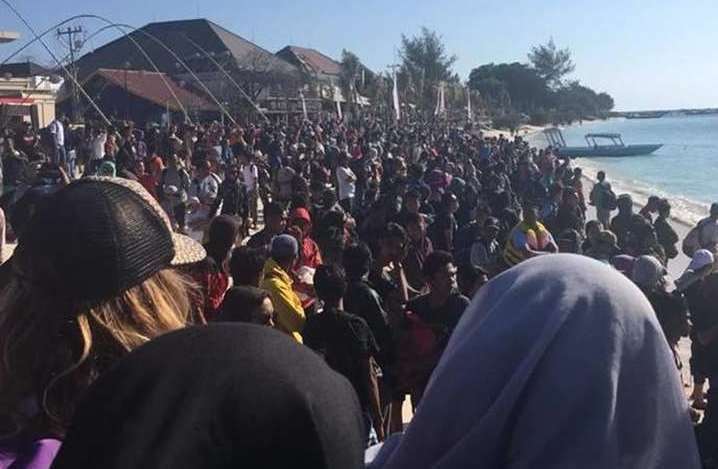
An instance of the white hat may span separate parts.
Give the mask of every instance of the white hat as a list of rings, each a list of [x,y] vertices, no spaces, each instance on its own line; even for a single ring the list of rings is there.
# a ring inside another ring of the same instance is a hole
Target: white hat
[[[695,271],[697,271],[703,268],[708,265],[713,264],[715,260],[713,253],[711,251],[704,249],[700,249],[695,252],[689,265],[688,269]]]

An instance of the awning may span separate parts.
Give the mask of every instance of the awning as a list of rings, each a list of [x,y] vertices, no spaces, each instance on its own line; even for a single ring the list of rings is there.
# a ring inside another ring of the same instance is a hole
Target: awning
[[[34,104],[34,100],[30,98],[14,97],[6,97],[0,96],[0,105],[30,105]]]

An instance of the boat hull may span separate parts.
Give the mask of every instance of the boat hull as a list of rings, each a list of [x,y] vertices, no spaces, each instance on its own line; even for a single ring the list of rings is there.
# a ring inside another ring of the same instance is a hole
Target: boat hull
[[[610,146],[584,147],[562,147],[557,149],[558,155],[566,157],[620,157],[635,156],[651,154],[663,146],[662,144],[646,144],[642,145]]]

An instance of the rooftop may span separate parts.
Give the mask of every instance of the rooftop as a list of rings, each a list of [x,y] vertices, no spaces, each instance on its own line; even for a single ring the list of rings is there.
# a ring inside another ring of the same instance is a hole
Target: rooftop
[[[321,73],[329,75],[339,75],[341,72],[341,64],[335,60],[320,52],[314,49],[295,46],[287,46],[276,53],[280,57],[287,54],[291,54],[306,68],[310,71],[316,73]]]
[[[13,41],[19,38],[20,34],[16,32],[8,31],[0,31],[0,43],[8,43]]]

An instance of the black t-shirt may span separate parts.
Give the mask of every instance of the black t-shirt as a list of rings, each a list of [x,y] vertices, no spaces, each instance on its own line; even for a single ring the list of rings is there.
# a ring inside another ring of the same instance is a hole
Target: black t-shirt
[[[421,295],[408,302],[406,309],[411,312],[419,316],[420,319],[432,327],[437,335],[437,338],[442,347],[446,345],[450,336],[470,302],[468,298],[456,292],[451,294],[445,303],[440,308],[433,308],[429,300],[429,294]]]
[[[344,306],[347,312],[357,316],[365,320],[378,344],[379,348],[379,353],[376,357],[378,362],[383,368],[393,363],[395,349],[393,336],[391,328],[389,324],[388,316],[382,306],[381,300],[378,294],[370,284],[361,280],[349,282],[347,290],[344,296]]]
[[[309,318],[306,323],[302,333],[304,344],[321,354],[330,367],[347,378],[355,389],[363,409],[368,410],[370,401],[370,393],[367,364],[369,357],[374,356],[378,353],[378,348],[371,330],[364,319],[352,314],[337,310],[325,309],[324,311]]]

